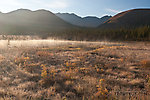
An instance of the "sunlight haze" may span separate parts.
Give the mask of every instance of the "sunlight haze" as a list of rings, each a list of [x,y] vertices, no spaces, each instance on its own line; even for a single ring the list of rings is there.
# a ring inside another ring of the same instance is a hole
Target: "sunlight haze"
[[[114,15],[122,11],[129,10],[127,9],[142,8],[149,8],[150,6],[150,1],[148,0],[132,0],[132,3],[131,0],[1,0],[0,5],[0,11],[4,13],[5,13],[18,9],[22,8],[27,9],[33,10],[44,9],[49,10],[54,13],[59,13],[57,12],[63,13],[67,13],[65,12],[71,13],[75,13],[80,16],[84,17],[85,16],[94,16],[101,17],[104,15]]]

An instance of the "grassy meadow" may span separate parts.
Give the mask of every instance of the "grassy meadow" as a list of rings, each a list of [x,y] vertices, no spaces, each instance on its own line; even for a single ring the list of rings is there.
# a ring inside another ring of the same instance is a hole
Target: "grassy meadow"
[[[51,41],[53,45],[41,45],[45,43],[49,44],[49,42],[43,42],[37,46],[31,44],[35,42],[28,42],[33,46],[28,46],[26,42],[18,47],[14,45],[14,41],[10,41],[10,45],[6,48],[0,49],[0,99],[9,100],[11,99],[16,100],[120,100],[139,99],[148,100],[150,97],[150,75],[149,71],[150,67],[150,42],[81,42],[73,41],[75,42],[67,41],[58,41],[53,42]],[[59,43],[55,45],[55,43]]]

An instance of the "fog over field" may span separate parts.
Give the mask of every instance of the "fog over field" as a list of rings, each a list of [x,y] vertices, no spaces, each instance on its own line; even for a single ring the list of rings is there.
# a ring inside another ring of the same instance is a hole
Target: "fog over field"
[[[103,41],[101,42],[96,41],[98,42],[83,41],[76,41],[60,40],[48,39],[46,40],[0,40],[0,45],[1,49],[11,48],[16,47],[20,48],[21,47],[27,48],[34,47],[32,48],[37,47],[50,47],[55,46],[70,45],[80,45],[78,44],[83,45],[87,45],[91,44],[98,45],[105,45],[103,44],[108,45],[120,45],[112,42]]]

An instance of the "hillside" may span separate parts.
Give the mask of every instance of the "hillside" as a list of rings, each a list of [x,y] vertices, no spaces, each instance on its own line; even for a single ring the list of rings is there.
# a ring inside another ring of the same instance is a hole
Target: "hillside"
[[[150,25],[150,9],[132,9],[134,10],[130,10],[122,12],[114,16],[107,21],[103,24],[98,27],[102,28],[130,28],[139,27],[143,26]]]
[[[61,18],[65,21],[71,23],[71,24],[83,27],[96,27],[100,25],[106,21],[110,18],[112,17],[110,16],[105,16],[101,18],[96,17],[92,16],[83,17],[83,18],[79,16],[76,16],[78,15],[71,13],[73,14],[65,13],[56,13],[56,17],[57,16]]]
[[[46,33],[52,33],[54,31],[61,31],[66,29],[73,28],[74,26],[64,21],[51,12],[46,10],[41,10],[33,11],[25,9],[21,9],[6,13],[0,13],[0,32],[1,34],[5,33],[10,34],[29,34]]]

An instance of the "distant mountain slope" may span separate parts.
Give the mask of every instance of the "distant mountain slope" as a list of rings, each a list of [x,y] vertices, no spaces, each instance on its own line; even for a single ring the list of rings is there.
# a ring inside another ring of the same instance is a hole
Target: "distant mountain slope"
[[[130,28],[142,26],[146,25],[150,25],[150,9],[132,9],[134,10],[129,10],[118,14],[114,16],[107,21],[103,24],[98,27],[102,28]]]
[[[63,19],[63,20],[68,22],[74,25],[85,27],[96,27],[108,20],[110,18],[112,17],[110,16],[105,16],[101,18],[94,17],[90,16],[86,17],[83,18],[72,13],[73,14],[65,13],[56,13],[56,17],[57,16]]]
[[[74,26],[68,23],[61,19],[51,12],[46,10],[42,10],[32,11],[25,9],[21,9],[6,13],[0,13],[0,33],[7,33],[12,34],[10,33],[24,34],[33,33],[31,34],[44,33],[50,33],[54,31],[59,31],[64,30],[69,28],[73,28]]]

